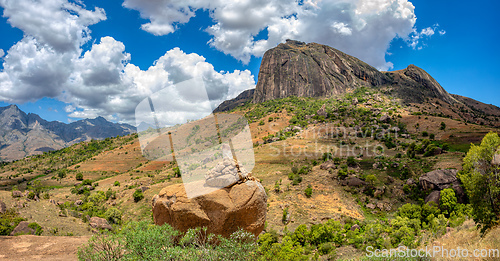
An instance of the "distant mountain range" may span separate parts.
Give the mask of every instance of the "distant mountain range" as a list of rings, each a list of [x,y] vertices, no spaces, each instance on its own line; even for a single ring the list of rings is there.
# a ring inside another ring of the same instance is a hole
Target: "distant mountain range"
[[[42,153],[47,151],[56,150],[66,147],[79,142],[87,141],[93,139],[102,139],[130,134],[136,132],[136,127],[126,124],[118,124],[110,122],[102,117],[91,119],[80,120],[69,124],[55,121],[50,122],[43,119],[38,115],[31,113],[27,114],[19,109],[16,105],[12,105],[5,107],[0,107],[0,161],[10,161],[20,159],[28,156]]]

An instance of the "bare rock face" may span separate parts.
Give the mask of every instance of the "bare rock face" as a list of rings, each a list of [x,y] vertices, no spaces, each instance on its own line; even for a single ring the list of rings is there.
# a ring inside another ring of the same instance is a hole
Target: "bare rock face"
[[[35,231],[31,228],[27,226],[30,224],[26,221],[21,221],[11,233],[10,236],[21,235],[34,235]]]
[[[304,97],[322,97],[334,94],[343,94],[346,90],[364,86],[380,86],[390,81],[390,78],[369,65],[353,57],[328,46],[314,43],[307,44],[297,41],[287,40],[286,43],[278,45],[277,47],[267,51],[264,55],[258,76],[259,80],[254,94],[254,98],[253,102],[257,103],[269,100],[293,96]]]
[[[154,222],[158,225],[169,224],[176,229],[182,231],[186,231],[191,228],[200,227],[207,227],[208,232],[221,235],[226,237],[241,228],[256,235],[260,234],[263,231],[266,218],[267,206],[267,196],[264,188],[259,182],[252,180],[246,180],[245,182],[221,189],[215,191],[195,198],[189,199],[186,194],[183,184],[177,184],[164,188],[158,195],[154,196],[152,201]]]

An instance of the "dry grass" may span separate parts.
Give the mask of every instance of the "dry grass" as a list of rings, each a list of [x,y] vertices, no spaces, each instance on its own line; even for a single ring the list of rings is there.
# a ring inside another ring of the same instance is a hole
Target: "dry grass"
[[[492,250],[496,249],[500,251],[500,226],[491,230],[483,237],[481,237],[480,232],[476,227],[474,222],[472,220],[468,220],[458,227],[449,232],[442,237],[429,244],[430,248],[435,246],[450,250],[453,249],[466,249],[471,257],[465,258],[459,258],[457,257],[453,258],[448,256],[448,258],[444,252],[444,257],[440,256],[432,259],[438,261],[445,260],[500,260],[500,257],[497,252],[496,256],[482,257],[472,257],[474,250]]]

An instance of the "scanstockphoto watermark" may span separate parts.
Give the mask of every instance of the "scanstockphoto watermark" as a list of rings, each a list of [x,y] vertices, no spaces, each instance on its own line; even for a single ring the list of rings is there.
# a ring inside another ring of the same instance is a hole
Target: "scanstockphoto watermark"
[[[427,247],[424,249],[410,249],[403,246],[396,249],[376,249],[370,245],[366,249],[367,254],[366,255],[367,257],[386,258],[422,258],[426,257],[431,258],[435,258],[439,257],[444,258],[500,258],[500,253],[499,249],[478,249],[470,250],[463,248],[458,247],[455,249],[446,249],[441,246],[437,246]]]

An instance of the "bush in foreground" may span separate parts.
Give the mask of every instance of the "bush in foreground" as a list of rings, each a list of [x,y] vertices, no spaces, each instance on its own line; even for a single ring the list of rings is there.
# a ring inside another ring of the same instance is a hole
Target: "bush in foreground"
[[[78,256],[79,260],[93,261],[96,260],[255,260],[256,256],[257,246],[255,237],[250,233],[242,231],[238,231],[234,233],[227,239],[220,236],[211,235],[206,233],[206,229],[200,228],[188,230],[186,233],[180,233],[167,224],[159,226],[144,221],[128,223],[119,234],[108,234],[94,235],[87,244],[80,248],[78,252]]]

